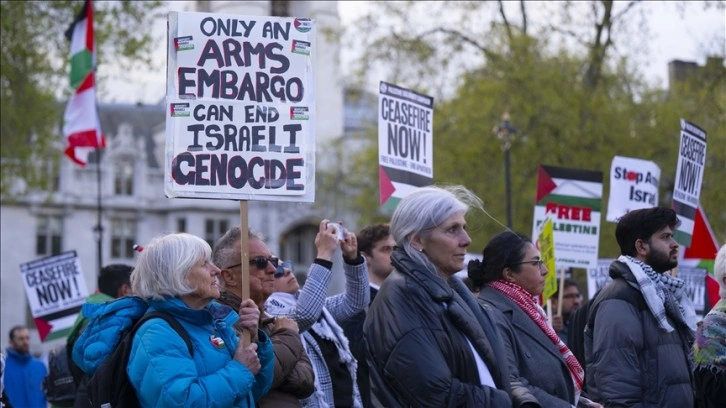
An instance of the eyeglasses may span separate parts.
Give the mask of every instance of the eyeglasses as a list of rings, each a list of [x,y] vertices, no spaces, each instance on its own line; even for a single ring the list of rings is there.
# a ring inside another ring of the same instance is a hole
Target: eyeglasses
[[[276,271],[274,274],[275,279],[276,278],[282,278],[285,274],[285,269],[290,269],[292,273],[293,267],[291,261],[284,261],[277,266]]]
[[[249,264],[252,266],[253,264],[256,268],[261,270],[266,268],[269,261],[273,266],[273,267],[277,268],[279,263],[279,258],[273,256],[269,257],[258,256],[249,260]],[[241,265],[241,263],[233,265],[224,269],[231,269],[237,267]]]
[[[537,260],[534,260],[526,261],[510,264],[512,266],[526,264],[530,264],[537,267],[542,268],[546,268],[544,261],[541,259]]]

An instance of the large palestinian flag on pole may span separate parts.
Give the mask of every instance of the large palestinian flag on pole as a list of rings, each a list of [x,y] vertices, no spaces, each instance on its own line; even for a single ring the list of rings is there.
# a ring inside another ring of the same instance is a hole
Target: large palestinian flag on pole
[[[694,221],[693,232],[690,246],[685,248],[682,252],[683,259],[680,261],[679,266],[688,266],[700,268],[707,270],[705,286],[705,307],[704,314],[718,302],[719,298],[719,285],[714,276],[714,263],[719,246],[702,207],[699,206],[695,214]]]
[[[95,51],[93,25],[93,12],[91,0],[86,0],[85,4],[73,23],[66,32],[66,37],[71,41],[70,54],[70,85],[75,90],[64,112],[63,134],[67,142],[65,153],[71,160],[81,166],[85,166],[90,152],[99,147],[105,147],[105,139],[101,131],[96,103],[95,78],[96,55]]]

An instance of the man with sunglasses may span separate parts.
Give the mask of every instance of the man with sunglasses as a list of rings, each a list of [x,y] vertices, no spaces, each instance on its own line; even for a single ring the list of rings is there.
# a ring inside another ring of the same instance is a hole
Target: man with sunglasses
[[[258,402],[258,407],[272,407],[277,408],[300,407],[300,400],[311,395],[314,390],[314,372],[309,358],[303,346],[297,324],[294,320],[286,318],[274,318],[264,311],[264,303],[272,293],[276,270],[280,263],[277,257],[272,256],[262,237],[248,230],[249,278],[250,296],[261,310],[259,328],[271,337],[275,358],[273,384],[268,394]],[[236,227],[226,232],[215,245],[213,252],[213,261],[221,270],[222,290],[218,301],[238,311],[241,300],[242,293],[241,252],[241,237],[240,228]]]
[[[302,401],[304,407],[363,407],[356,379],[356,368],[357,362],[350,350],[349,343],[340,324],[349,319],[368,305],[369,299],[367,268],[363,258],[359,252],[356,235],[344,230],[343,239],[339,238],[338,228],[342,228],[341,224],[334,224],[322,219],[315,241],[317,257],[311,266],[304,287],[300,289],[295,277],[292,273],[286,272],[283,277],[275,281],[275,291],[266,302],[267,309],[272,315],[293,317],[300,326],[305,345],[315,370],[315,384],[316,392],[310,397]],[[339,246],[342,251],[346,281],[345,292],[325,298],[332,275],[332,258]]]

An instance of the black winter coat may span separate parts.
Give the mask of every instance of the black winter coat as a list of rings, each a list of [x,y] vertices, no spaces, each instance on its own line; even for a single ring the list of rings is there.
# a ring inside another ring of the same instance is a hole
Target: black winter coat
[[[691,330],[671,316],[666,316],[674,330],[669,333],[659,328],[639,289],[635,278],[626,264],[616,261],[610,266],[610,275],[613,279],[592,302],[585,331],[585,341],[587,389],[591,399],[609,407],[638,407],[681,408],[694,406],[694,390],[689,353],[693,338]]]
[[[528,385],[530,390],[543,406],[550,408],[569,408],[575,403],[575,393],[573,380],[566,363],[559,350],[536,323],[515,303],[500,291],[489,287],[485,287],[481,290],[477,300],[484,309],[490,312],[502,338],[512,365],[511,375],[523,383]]]
[[[364,408],[369,408],[373,407],[371,400],[369,368],[366,357],[365,342],[363,335],[363,327],[367,313],[367,309],[359,312],[339,325],[343,328],[345,334],[349,341],[349,346],[351,351],[357,362],[356,379]],[[372,303],[379,291],[370,286],[370,298]]]
[[[374,406],[397,407],[518,407],[525,403],[537,402],[521,384],[510,384],[508,363],[501,340],[491,319],[477,304],[472,295],[456,277],[447,281],[423,269],[400,249],[396,249],[392,255],[393,273],[387,278],[369,309],[364,328]],[[495,383],[496,388],[481,385],[475,360],[466,338],[468,338],[485,363]]]

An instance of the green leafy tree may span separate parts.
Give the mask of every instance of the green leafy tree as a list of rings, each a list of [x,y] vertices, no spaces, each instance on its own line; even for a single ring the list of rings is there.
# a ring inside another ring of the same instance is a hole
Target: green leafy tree
[[[63,144],[60,133],[64,103],[70,93],[68,82],[68,56],[69,44],[64,34],[83,5],[82,1],[61,0],[55,1],[6,1],[0,1],[1,43],[2,53],[0,57],[0,107],[2,118],[0,129],[2,144],[0,151],[0,196],[11,199],[31,189],[48,187],[48,165],[59,160]],[[110,1],[94,3],[94,22],[98,67],[112,61],[127,70],[148,64],[152,48],[151,23],[162,6],[160,1]],[[105,75],[100,68],[99,83],[103,82]]]
[[[724,115],[724,64],[714,66],[706,82],[699,77],[677,90],[661,90],[645,81],[639,71],[637,58],[620,50],[632,38],[633,30],[647,31],[647,25],[633,25],[631,19],[646,15],[637,1],[616,8],[612,1],[570,2],[558,3],[550,18],[536,26],[528,14],[528,2],[518,2],[517,19],[510,17],[511,2],[491,2],[381,3],[359,23],[356,32],[367,29],[368,37],[357,36],[367,50],[358,63],[361,79],[376,71],[386,80],[437,96],[434,120],[434,170],[436,184],[463,184],[481,196],[490,215],[497,220],[505,220],[504,168],[502,146],[492,130],[505,110],[518,130],[511,146],[513,229],[527,234],[531,230],[538,164],[603,171],[603,215],[607,210],[610,164],[614,155],[644,158],[658,163],[662,170],[660,205],[669,206],[678,152],[680,116],[703,126],[709,133],[709,149],[701,200],[721,243],[726,237],[726,214],[723,189],[716,186],[726,175],[724,167]],[[377,204],[377,129],[370,129],[367,146],[351,163],[348,184],[360,186],[361,193],[350,200],[349,206],[360,214],[361,224],[390,215],[382,213]],[[472,251],[479,251],[492,235],[504,229],[500,222],[481,215],[469,219],[474,242]],[[617,256],[618,250],[613,238],[615,224],[606,222],[603,216],[600,245],[601,257]],[[432,17],[414,27],[403,22]],[[706,4],[722,11],[724,3]],[[634,45],[637,50],[646,52],[644,43]],[[487,25],[487,15],[497,14]],[[568,45],[556,44],[558,38]]]

